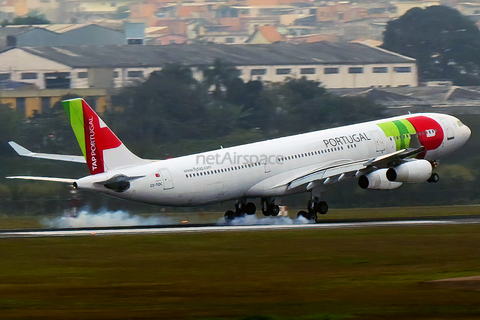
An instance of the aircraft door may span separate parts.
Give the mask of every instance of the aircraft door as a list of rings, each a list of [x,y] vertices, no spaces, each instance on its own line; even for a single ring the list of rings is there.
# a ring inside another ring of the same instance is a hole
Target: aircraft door
[[[171,189],[175,186],[173,186],[173,181],[170,173],[168,169],[164,168],[166,169],[160,169],[160,172],[163,183],[163,188],[164,190]]]
[[[270,169],[270,165],[266,159],[262,160],[261,161],[261,162],[264,166],[265,173],[269,173],[271,171]]]
[[[383,139],[378,131],[372,131],[369,133],[371,133],[375,142],[377,152],[381,152],[385,151],[385,147]]]
[[[444,127],[446,132],[447,140],[451,140],[454,139],[454,133],[452,128],[449,122],[445,119],[441,119],[441,122],[443,126]]]

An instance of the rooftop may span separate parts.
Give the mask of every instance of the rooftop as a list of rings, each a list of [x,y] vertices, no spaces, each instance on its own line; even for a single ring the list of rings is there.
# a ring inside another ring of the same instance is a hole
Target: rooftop
[[[58,34],[65,33],[70,31],[88,26],[93,25],[100,27],[103,27],[95,24],[46,24],[42,25],[9,25],[0,28],[0,35],[16,35],[34,29],[42,29],[50,31]],[[104,28],[110,29],[111,28],[105,27]]]
[[[211,65],[216,58],[220,58],[229,63],[236,65],[284,65],[307,64],[362,64],[385,63],[413,63],[414,59],[357,43],[343,43],[321,42],[299,44],[283,43],[271,44],[234,44],[230,45],[222,44],[204,44],[198,43],[178,45],[152,46],[135,45],[123,46],[109,45],[103,46],[39,47],[22,47],[17,49],[76,68],[95,67],[158,67],[170,63],[189,65]]]

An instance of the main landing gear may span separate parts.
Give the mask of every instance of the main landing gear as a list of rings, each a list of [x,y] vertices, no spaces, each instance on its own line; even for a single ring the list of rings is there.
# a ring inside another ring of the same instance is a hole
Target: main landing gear
[[[236,218],[244,217],[247,213],[247,215],[251,215],[255,214],[256,210],[256,206],[253,202],[249,202],[247,203],[245,199],[241,199],[236,202],[235,207],[235,211],[229,210],[224,213],[225,221],[228,223],[232,221]]]
[[[279,206],[275,204],[275,198],[271,197],[265,197],[261,199],[262,205],[262,212],[264,216],[276,216],[279,214],[280,210]]]
[[[232,222],[234,219],[243,217],[246,215],[251,215],[255,214],[256,210],[256,205],[252,202],[247,203],[245,199],[241,199],[236,202],[235,206],[235,210],[228,210],[225,214],[225,221],[228,223]],[[275,204],[275,197],[265,197],[261,199],[262,207],[262,212],[264,216],[276,216],[279,214],[280,210],[279,206]]]
[[[317,217],[318,219],[317,213],[323,215],[327,213],[328,211],[328,204],[324,201],[319,201],[318,197],[313,197],[313,199],[309,201],[307,207],[307,211],[303,211],[303,210],[298,212],[297,217],[303,217],[312,222],[317,222]]]

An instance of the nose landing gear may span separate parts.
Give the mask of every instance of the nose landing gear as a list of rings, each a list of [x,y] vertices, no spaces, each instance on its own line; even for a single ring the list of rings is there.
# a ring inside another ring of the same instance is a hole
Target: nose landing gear
[[[439,175],[436,173],[432,173],[432,174],[428,180],[426,181],[435,183],[438,182],[440,180]]]

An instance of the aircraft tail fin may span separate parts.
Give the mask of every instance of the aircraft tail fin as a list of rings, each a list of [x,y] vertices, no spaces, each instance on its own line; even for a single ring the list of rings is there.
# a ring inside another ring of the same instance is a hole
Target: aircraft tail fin
[[[128,150],[125,146],[102,120],[84,100],[79,97],[74,99],[66,100],[62,101],[65,110],[70,120],[71,125],[86,161],[92,175],[105,172],[109,170],[135,165],[145,164],[148,161],[138,157]]]

